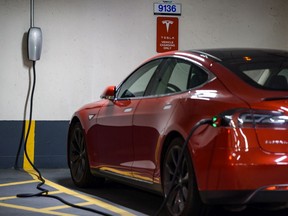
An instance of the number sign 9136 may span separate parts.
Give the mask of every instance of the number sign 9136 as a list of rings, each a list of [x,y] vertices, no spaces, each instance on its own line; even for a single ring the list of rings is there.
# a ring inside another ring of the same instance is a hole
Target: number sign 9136
[[[181,4],[165,3],[154,3],[154,15],[181,15]]]

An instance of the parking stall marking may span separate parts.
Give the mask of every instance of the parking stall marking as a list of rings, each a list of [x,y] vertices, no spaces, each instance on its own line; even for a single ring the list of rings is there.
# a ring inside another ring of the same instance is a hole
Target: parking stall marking
[[[64,194],[83,200],[83,202],[74,203],[75,205],[84,206],[93,206],[90,208],[96,207],[96,209],[99,208],[106,210],[114,215],[127,216],[133,216],[136,215],[120,207],[116,206],[112,203],[109,203],[104,200],[96,199],[98,198],[88,196],[84,194],[80,193],[64,187],[53,182],[49,180],[45,179],[45,185],[55,189],[47,194]],[[15,196],[10,196],[0,197],[0,206],[9,208],[38,213],[51,215],[72,216],[76,216],[77,214],[66,213],[62,211],[62,212],[56,211],[58,210],[69,209],[73,208],[69,206],[61,204],[61,205],[50,206],[48,207],[43,206],[43,208],[36,207],[24,205],[20,205],[10,202],[21,199],[26,199],[24,198],[19,198]],[[37,176],[34,171],[29,171],[28,173],[34,180],[30,180],[15,182],[4,183],[0,184],[0,188],[6,188],[6,189],[11,187],[39,182]],[[31,203],[33,204],[33,200]]]
[[[28,180],[26,181],[12,182],[0,184],[0,187],[4,187],[9,186],[18,185],[31,183],[38,182],[37,180]]]
[[[22,210],[26,211],[39,213],[44,214],[54,215],[67,216],[77,216],[73,214],[69,214],[61,212],[51,211],[47,210],[47,211],[37,208],[30,207],[13,204],[5,203],[0,203],[0,206],[11,208]]]

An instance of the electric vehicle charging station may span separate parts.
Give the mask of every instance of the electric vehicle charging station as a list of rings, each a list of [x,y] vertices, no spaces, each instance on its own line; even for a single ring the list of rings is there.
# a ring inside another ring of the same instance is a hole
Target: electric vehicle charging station
[[[29,60],[34,61],[36,61],[40,59],[42,47],[42,33],[41,28],[35,27],[31,27],[28,32],[28,56]]]

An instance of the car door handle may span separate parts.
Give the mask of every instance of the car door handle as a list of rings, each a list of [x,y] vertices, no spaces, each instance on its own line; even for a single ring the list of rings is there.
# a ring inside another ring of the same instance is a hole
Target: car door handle
[[[131,107],[127,108],[125,108],[124,111],[124,113],[127,113],[132,111],[134,109]]]
[[[171,108],[173,106],[170,104],[166,104],[163,108],[163,110],[166,110]]]

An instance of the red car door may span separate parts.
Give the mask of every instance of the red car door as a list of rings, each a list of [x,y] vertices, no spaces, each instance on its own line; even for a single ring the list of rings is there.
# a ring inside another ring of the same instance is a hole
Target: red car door
[[[152,92],[153,97],[147,97],[142,99],[139,103],[134,114],[133,123],[134,124],[133,131],[134,155],[135,155],[132,169],[134,177],[142,180],[153,181],[154,172],[157,166],[160,163],[159,152],[162,139],[166,132],[166,128],[169,121],[173,122],[173,114],[184,92],[188,89],[196,87],[204,83],[208,78],[208,74],[195,65],[191,62],[183,59],[171,58],[166,61],[159,76],[161,77],[156,80],[155,88]],[[155,181],[159,181],[156,178]]]
[[[98,158],[97,164],[102,168],[99,169],[107,171],[113,172],[125,175],[130,176],[130,166],[128,162],[133,160],[132,128],[132,120],[134,111],[138,104],[139,100],[128,100],[119,100],[113,101],[107,100],[107,104],[102,107],[98,115],[97,122],[96,145],[94,150],[95,154],[95,158]]]
[[[134,123],[133,132],[133,142],[135,146],[134,151],[133,176],[142,180],[149,181],[153,181],[153,177],[155,169],[160,158],[157,158],[156,150],[159,144],[160,138],[163,134],[166,126],[177,104],[177,97],[166,96],[158,98],[152,98],[142,99],[139,104],[134,114],[133,125]]]

